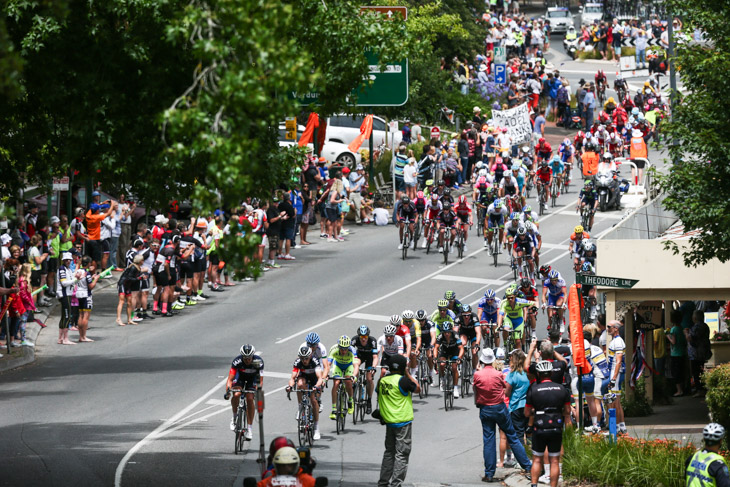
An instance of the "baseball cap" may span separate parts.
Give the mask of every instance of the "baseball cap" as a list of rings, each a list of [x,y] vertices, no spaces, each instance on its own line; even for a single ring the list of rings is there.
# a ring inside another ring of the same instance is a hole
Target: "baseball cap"
[[[324,157],[320,157],[318,160],[319,165],[320,164],[323,164],[327,162],[325,158]]]
[[[342,170],[343,175],[344,174],[348,174],[350,173],[350,169],[348,167],[344,167]]]
[[[504,348],[500,347],[498,348],[497,348],[495,356],[497,360],[504,360],[505,358],[505,352]]]
[[[91,194],[92,197],[100,196],[100,193],[97,191],[93,191]]]
[[[207,222],[204,218],[200,218],[197,220],[196,227],[201,228],[207,228],[208,226]]]
[[[481,353],[479,358],[480,362],[484,363],[485,364],[491,364],[493,363],[495,359],[495,355],[492,349],[490,348],[484,348]]]
[[[359,164],[356,166],[356,170],[364,170],[364,166],[361,164]]]
[[[165,221],[166,219],[164,215],[162,214],[157,214],[155,217],[155,223],[161,223]]]
[[[50,224],[52,225],[56,223],[60,223],[60,218],[56,216],[52,216],[50,219]]]
[[[391,357],[389,361],[390,362],[389,366],[389,370],[394,373],[397,373],[402,375],[405,369],[407,363],[406,358],[402,355],[396,355]]]
[[[89,206],[89,209],[93,212],[98,212],[101,207],[99,204],[93,203]]]
[[[2,246],[9,244],[12,240],[12,239],[9,234],[4,234],[0,236],[0,245],[4,245]]]

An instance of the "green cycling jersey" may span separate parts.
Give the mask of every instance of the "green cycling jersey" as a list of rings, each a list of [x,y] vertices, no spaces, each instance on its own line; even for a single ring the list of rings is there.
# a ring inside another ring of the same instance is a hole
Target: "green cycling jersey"
[[[516,298],[513,306],[510,306],[509,300],[507,299],[502,300],[500,306],[500,313],[503,317],[505,315],[511,319],[517,319],[521,318],[523,313],[522,310],[528,307],[535,306],[538,304],[535,302],[520,298]]]

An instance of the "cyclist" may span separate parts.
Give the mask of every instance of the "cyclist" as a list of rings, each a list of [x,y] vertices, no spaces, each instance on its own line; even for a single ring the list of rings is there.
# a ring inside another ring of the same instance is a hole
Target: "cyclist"
[[[427,199],[422,190],[416,193],[416,197],[413,201],[417,212],[420,219],[422,219],[425,212],[426,207]]]
[[[487,209],[494,199],[494,186],[489,186],[484,177],[479,177],[474,187],[473,201],[476,209],[478,222],[479,221],[483,222],[484,228],[484,235],[485,247],[487,240],[486,236],[487,232]]]
[[[438,337],[441,332],[443,324],[448,323],[453,324],[455,320],[456,316],[453,311],[449,310],[449,303],[447,299],[443,299],[438,301],[437,305],[437,309],[432,314],[430,319],[434,323],[436,330],[436,336]]]
[[[520,208],[524,207],[525,201],[525,188],[524,190],[527,175],[527,171],[522,168],[521,164],[514,163],[511,167],[512,175],[512,179],[516,181],[518,187],[518,191],[521,196],[520,203]]]
[[[451,252],[453,252],[453,242],[456,236],[456,230],[455,226],[457,222],[457,215],[452,208],[451,203],[447,202],[443,202],[443,209],[439,215],[438,219],[439,225],[438,252],[443,252],[444,239],[444,235],[447,229],[449,229],[450,235]]]
[[[620,157],[623,153],[623,140],[620,134],[615,131],[609,132],[609,134],[605,142],[606,146],[606,151],[611,154],[615,157]]]
[[[585,239],[581,247],[581,263],[589,263],[594,268],[596,264],[596,246],[591,240]]]
[[[557,196],[560,197],[560,184],[563,178],[563,174],[565,167],[559,156],[555,155],[550,162],[550,166],[552,170],[553,178],[553,184],[557,184]]]
[[[487,209],[488,226],[487,237],[485,241],[488,248],[489,255],[493,254],[491,245],[495,228],[499,230],[498,237],[498,242],[504,242],[504,226],[505,220],[508,214],[507,208],[502,203],[501,199],[496,199]],[[499,253],[501,253],[499,244],[497,247]]]
[[[574,146],[577,153],[581,153],[580,152],[583,148],[584,144],[586,141],[586,134],[582,131],[578,131],[578,132],[574,138],[573,143]]]
[[[410,351],[411,343],[411,339],[410,330],[408,325],[404,325],[403,320],[400,315],[396,314],[390,316],[390,324],[396,327],[396,336],[400,337],[403,341],[404,347],[404,352],[403,354],[407,357]],[[406,309],[410,314],[410,321],[412,321],[413,315],[412,311]]]
[[[522,210],[521,219],[523,223],[531,222],[537,230],[539,227],[538,216],[534,214],[532,209],[530,205],[525,205]]]
[[[309,346],[304,346],[299,349],[298,357],[293,364],[293,370],[286,391],[289,392],[296,386],[298,403],[302,401],[302,392],[299,390],[311,389],[316,392],[320,390],[324,384],[323,368],[320,360],[312,356],[312,350]],[[320,439],[318,398],[316,393],[308,393],[313,407],[314,425],[314,430],[313,439]]]
[[[447,290],[444,294],[444,299],[448,301],[448,308],[455,316],[461,313],[462,304],[456,297],[455,291],[451,290]]]
[[[580,288],[584,304],[584,307],[589,308],[591,322],[595,319],[596,310],[595,306],[596,294],[596,287],[592,285],[582,284]],[[585,275],[592,275],[596,273],[591,263],[584,262],[581,267],[581,273]]]
[[[419,216],[415,205],[408,196],[403,196],[401,199],[401,203],[398,208],[399,235],[400,243],[397,249],[402,250],[403,246],[403,239],[404,227],[407,223],[412,236],[414,233],[414,226]]]
[[[361,367],[365,367],[366,372],[366,381],[367,399],[366,414],[372,413],[372,406],[371,401],[374,388],[374,376],[375,368],[378,364],[378,344],[376,339],[370,335],[370,329],[365,325],[361,325],[358,329],[357,336],[352,339],[351,344],[356,350]]]
[[[495,348],[499,346],[499,335],[495,333],[494,328],[498,321],[498,314],[501,302],[501,300],[492,289],[488,289],[485,293],[483,298],[478,303],[478,312],[481,328],[481,335],[484,336],[493,335]]]
[[[446,187],[441,194],[440,201],[441,199],[442,204],[449,203],[453,206],[454,202],[454,198],[451,194],[451,188]]]
[[[319,335],[315,332],[311,332],[305,337],[305,342],[301,344],[299,348],[306,345],[312,349],[312,356],[321,362],[324,369],[324,377],[328,376],[329,372],[329,361],[327,360],[328,352],[325,346],[321,342]]]
[[[603,70],[599,70],[594,77],[596,89],[597,96],[601,92],[605,94],[605,91],[608,85],[607,78]]]
[[[442,204],[437,193],[432,193],[431,196],[426,203],[424,218],[424,228],[426,229],[424,232],[424,240],[422,243],[422,248],[426,248],[429,238],[433,238],[432,235],[435,230],[436,221],[442,210]]]
[[[354,394],[353,387],[353,383],[356,379],[358,375],[360,362],[358,358],[356,349],[352,346],[350,337],[346,335],[342,335],[339,339],[337,344],[331,347],[328,357],[331,367],[333,381],[332,394],[332,410],[330,415],[330,419],[336,419],[336,400],[337,390],[341,381],[349,378],[352,380],[345,380],[344,384],[347,392],[348,400],[348,414],[353,414],[354,410],[353,398]]]
[[[411,310],[405,310],[402,314],[402,322],[396,334],[400,336],[404,339],[404,345],[407,359],[408,358],[412,374],[415,375],[414,371],[417,366],[417,350],[420,350],[420,342],[421,338],[420,327],[420,323],[414,320],[416,314]],[[405,333],[405,335],[401,335],[401,333]]]
[[[429,318],[425,310],[419,309],[416,313],[416,319],[419,323],[421,332],[421,353],[425,352],[428,360],[429,380],[431,383],[434,372],[434,362],[433,349],[436,339],[436,326]]]
[[[596,210],[598,206],[598,196],[593,179],[587,179],[584,184],[584,186],[579,193],[578,200],[576,207],[576,212],[584,208],[588,208],[590,212],[590,220],[588,226],[588,230],[591,230],[594,223],[594,218]]]
[[[725,428],[721,425],[717,423],[711,423],[703,428],[703,438],[704,448],[696,453],[685,461],[686,475],[686,487],[702,487],[706,486],[725,487],[730,486],[730,476],[727,463],[724,457],[719,454],[723,438],[725,437]]]
[[[389,324],[384,327],[384,334],[377,339],[378,353],[382,353],[380,360],[380,364],[385,367],[389,365],[391,357],[395,355],[404,355],[404,344],[403,340],[400,336],[396,336],[396,326]],[[381,377],[384,375],[385,371],[381,368]]]
[[[570,139],[566,137],[560,147],[558,152],[559,152],[561,160],[564,164],[563,177],[568,184],[571,180],[572,166],[574,162],[575,150]]]
[[[580,247],[582,243],[583,239],[587,239],[591,237],[584,229],[582,225],[577,225],[574,230],[570,237],[569,248],[569,252],[573,259],[574,265],[574,269],[579,269],[580,261]]]
[[[242,393],[246,394],[245,399],[247,407],[246,429],[244,435],[247,440],[252,440],[252,425],[254,418],[255,411],[254,402],[254,396],[257,390],[261,387],[263,380],[264,362],[262,358],[257,354],[253,345],[245,344],[240,349],[240,354],[233,359],[226,384],[226,392],[223,399],[228,400],[230,397],[233,414],[233,418],[230,425],[230,430],[235,431],[236,427],[236,415]],[[243,391],[230,391],[234,387],[240,387]]]
[[[505,247],[512,249],[514,242],[520,228],[524,228],[524,225],[521,220],[521,214],[515,211],[511,213],[510,218],[510,222],[506,225],[505,229],[506,233],[506,237]]]
[[[532,275],[534,271],[534,264],[535,250],[531,236],[527,235],[527,231],[523,226],[518,229],[516,239],[515,237],[513,248],[513,256],[517,259],[518,267],[521,269],[523,257],[528,261],[530,275]],[[520,277],[530,277],[522,275],[522,271],[520,269]]]
[[[527,235],[531,238],[533,247],[535,251],[534,254],[534,265],[535,267],[539,266],[539,253],[541,249],[542,243],[542,239],[541,235],[537,226],[534,222],[527,220],[524,225],[527,232]]]
[[[591,373],[582,375],[583,392],[586,394],[592,426],[584,428],[586,432],[597,434],[601,432],[599,417],[601,413],[601,402],[603,390],[607,390],[609,382],[608,378],[609,372],[608,362],[602,348],[590,343],[592,336],[590,331],[584,331],[584,345],[585,355],[589,365],[592,367]]]
[[[536,341],[536,335],[537,309],[540,305],[539,296],[539,292],[530,279],[526,278],[522,278],[520,281],[520,285],[517,291],[520,298],[530,301],[534,301],[536,305],[527,309],[525,318],[531,329],[531,339]]]
[[[623,100],[629,92],[629,88],[625,79],[624,80],[622,76],[619,72],[616,76],[614,83],[614,89],[616,92],[620,103],[624,101]]]
[[[542,307],[544,312],[545,307],[558,307],[558,313],[560,325],[560,334],[564,333],[564,317],[563,308],[567,295],[566,284],[559,272],[556,270],[551,270],[548,275],[548,278],[543,280],[542,299]],[[548,315],[549,321],[555,311],[553,308],[548,308]]]
[[[543,188],[543,203],[547,203],[548,196],[549,190],[553,182],[553,173],[547,160],[542,160],[538,169],[536,172],[536,186],[538,186],[538,193],[540,193],[540,188]]]
[[[535,162],[538,163],[544,160],[545,161],[549,160],[552,154],[552,148],[549,143],[548,144],[544,138],[540,138],[535,148]]]
[[[522,199],[519,186],[515,178],[513,178],[511,172],[506,172],[500,184],[500,196],[505,199],[506,204],[510,204],[511,200],[512,211],[519,211],[522,207]]]
[[[537,302],[519,298],[516,297],[517,286],[513,284],[506,289],[506,294],[505,299],[501,301],[498,317],[498,329],[501,327],[503,331],[503,338],[507,344],[508,333],[512,332],[515,339],[515,348],[522,348],[522,339],[524,328],[524,309],[530,306],[536,306]]]
[[[481,328],[477,324],[477,316],[473,313],[470,304],[464,304],[458,317],[455,323],[458,327],[458,332],[462,343],[466,346],[471,345],[472,349],[472,369],[476,370],[478,359],[479,344],[481,343]]]
[[[468,249],[466,244],[469,232],[468,231],[473,224],[472,217],[472,209],[468,203],[466,194],[459,196],[457,204],[454,209],[456,214],[460,221],[459,225],[463,236],[464,246],[463,250],[465,253]]]
[[[457,336],[456,338],[453,328],[453,323],[447,322],[442,325],[441,335],[439,335],[436,341],[434,353],[437,355],[439,363],[439,375],[443,377],[445,364],[447,360],[455,361],[450,364],[452,369],[454,389],[454,398],[459,398],[459,388],[458,383],[459,377],[458,364],[463,357],[464,352],[464,348],[463,344]],[[444,391],[443,381],[441,381],[440,391]]]
[[[496,157],[494,162],[489,169],[489,171],[493,178],[494,183],[492,184],[499,185],[502,180],[504,175],[508,170],[508,168],[501,157]]]

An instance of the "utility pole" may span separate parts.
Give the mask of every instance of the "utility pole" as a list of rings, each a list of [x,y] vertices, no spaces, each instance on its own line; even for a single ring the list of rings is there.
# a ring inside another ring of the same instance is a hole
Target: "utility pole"
[[[668,19],[668,49],[667,58],[669,66],[670,90],[670,109],[671,113],[670,122],[673,117],[674,111],[677,106],[677,90],[676,73],[674,57],[674,49],[675,45],[674,38],[674,27],[673,29],[674,18],[671,12],[667,12]],[[679,162],[676,158],[673,158],[671,163],[676,164]],[[674,146],[678,144],[677,140],[672,140],[671,144]]]

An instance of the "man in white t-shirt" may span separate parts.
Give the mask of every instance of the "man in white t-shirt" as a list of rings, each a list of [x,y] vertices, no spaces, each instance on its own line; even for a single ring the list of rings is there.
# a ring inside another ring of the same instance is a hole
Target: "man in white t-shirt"
[[[415,143],[419,142],[422,140],[421,129],[420,123],[416,122],[417,123],[414,123],[411,129],[411,138],[414,144]]]
[[[373,211],[373,215],[376,226],[387,226],[390,216],[389,212],[382,206],[382,202],[376,202],[376,207]]]

